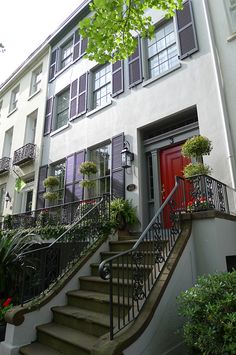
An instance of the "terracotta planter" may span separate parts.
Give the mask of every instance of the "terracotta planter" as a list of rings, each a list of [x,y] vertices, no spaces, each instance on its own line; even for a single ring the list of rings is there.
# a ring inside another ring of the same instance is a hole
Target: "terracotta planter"
[[[0,323],[0,342],[1,342],[5,340],[6,326],[8,324],[4,323]]]

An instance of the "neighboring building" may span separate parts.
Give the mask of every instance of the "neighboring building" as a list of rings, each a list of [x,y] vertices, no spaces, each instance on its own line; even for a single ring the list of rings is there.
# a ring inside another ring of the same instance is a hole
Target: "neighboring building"
[[[0,92],[0,122],[1,126],[0,135],[0,149],[1,153],[0,166],[0,216],[8,214],[25,212],[30,211],[35,208],[38,173],[41,160],[42,133],[43,129],[43,121],[45,110],[45,99],[47,87],[48,73],[49,49],[49,45],[45,42],[14,72],[8,80],[1,85]],[[25,184],[20,192],[15,191],[15,186],[17,178],[21,178]]]

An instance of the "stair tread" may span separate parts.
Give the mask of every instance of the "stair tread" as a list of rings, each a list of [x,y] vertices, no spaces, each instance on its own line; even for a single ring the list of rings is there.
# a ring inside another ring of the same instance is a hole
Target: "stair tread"
[[[67,294],[72,296],[85,298],[95,300],[102,303],[109,303],[109,294],[101,293],[94,291],[78,290],[74,290],[72,291],[68,291]],[[115,295],[113,295],[113,303],[118,303],[118,297]],[[128,304],[128,299],[126,296],[124,299],[124,303],[127,304]]]
[[[105,280],[103,279],[99,276],[92,276],[88,275],[90,276],[83,276],[79,277],[80,280],[87,281],[91,281],[101,283],[107,283],[111,282],[109,280]],[[126,284],[130,283],[131,285],[131,280],[129,280],[125,278],[123,280],[125,284]],[[118,283],[118,278],[114,278],[112,279],[113,283],[114,284]]]
[[[98,323],[107,326],[109,326],[110,322],[110,318],[109,315],[103,314],[94,311],[78,308],[80,307],[71,306],[67,305],[65,306],[60,306],[52,307],[52,311],[64,314],[65,315],[71,316],[78,319],[84,319],[88,321]]]
[[[130,264],[132,263],[124,263],[123,266],[124,268],[128,268],[126,267],[131,268],[129,267],[134,266],[134,263]],[[93,267],[99,267],[100,263],[91,263],[90,266]],[[120,267],[121,265],[121,263],[117,264],[112,264],[112,268],[113,267],[117,268],[119,264]],[[148,264],[145,264],[145,267],[150,268],[152,267]],[[142,266],[144,265],[140,264],[140,268],[144,267]]]
[[[52,323],[54,322],[43,325],[37,326],[37,330],[45,333],[61,340],[79,347],[86,350],[90,351],[93,345],[97,340],[98,338],[90,334],[85,333],[75,329],[55,323]]]
[[[26,355],[61,355],[62,353],[49,347],[38,342],[37,342],[32,343],[32,344],[24,346],[21,348],[20,349],[20,353]]]

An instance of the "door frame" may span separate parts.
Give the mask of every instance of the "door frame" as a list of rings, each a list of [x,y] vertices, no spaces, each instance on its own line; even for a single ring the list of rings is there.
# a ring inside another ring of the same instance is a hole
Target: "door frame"
[[[149,139],[143,141],[145,161],[145,170],[147,173],[147,154],[151,154],[152,158],[153,173],[154,189],[154,210],[157,211],[160,207],[162,203],[161,194],[161,186],[160,163],[160,150],[174,146],[179,144],[190,138],[195,135],[199,135],[199,128],[198,121],[190,124],[167,132],[158,136],[153,137]],[[148,211],[149,209],[149,202],[147,198],[147,192],[143,191],[144,194],[143,199],[146,205]],[[150,219],[150,215],[148,218]]]

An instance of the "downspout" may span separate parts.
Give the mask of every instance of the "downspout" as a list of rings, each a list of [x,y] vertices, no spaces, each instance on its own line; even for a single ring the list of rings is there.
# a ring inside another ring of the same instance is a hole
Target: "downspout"
[[[232,138],[230,129],[229,118],[225,96],[224,87],[223,88],[221,66],[220,62],[216,43],[213,29],[209,7],[208,0],[203,0],[203,7],[206,20],[206,24],[209,41],[211,53],[212,53],[213,65],[214,70],[216,79],[217,87],[219,94],[219,100],[221,113],[223,120],[223,126],[226,143],[227,154],[227,158],[229,162],[230,174],[231,181],[232,183],[232,187],[235,188],[236,180],[236,167],[234,157],[234,151],[232,142]]]

